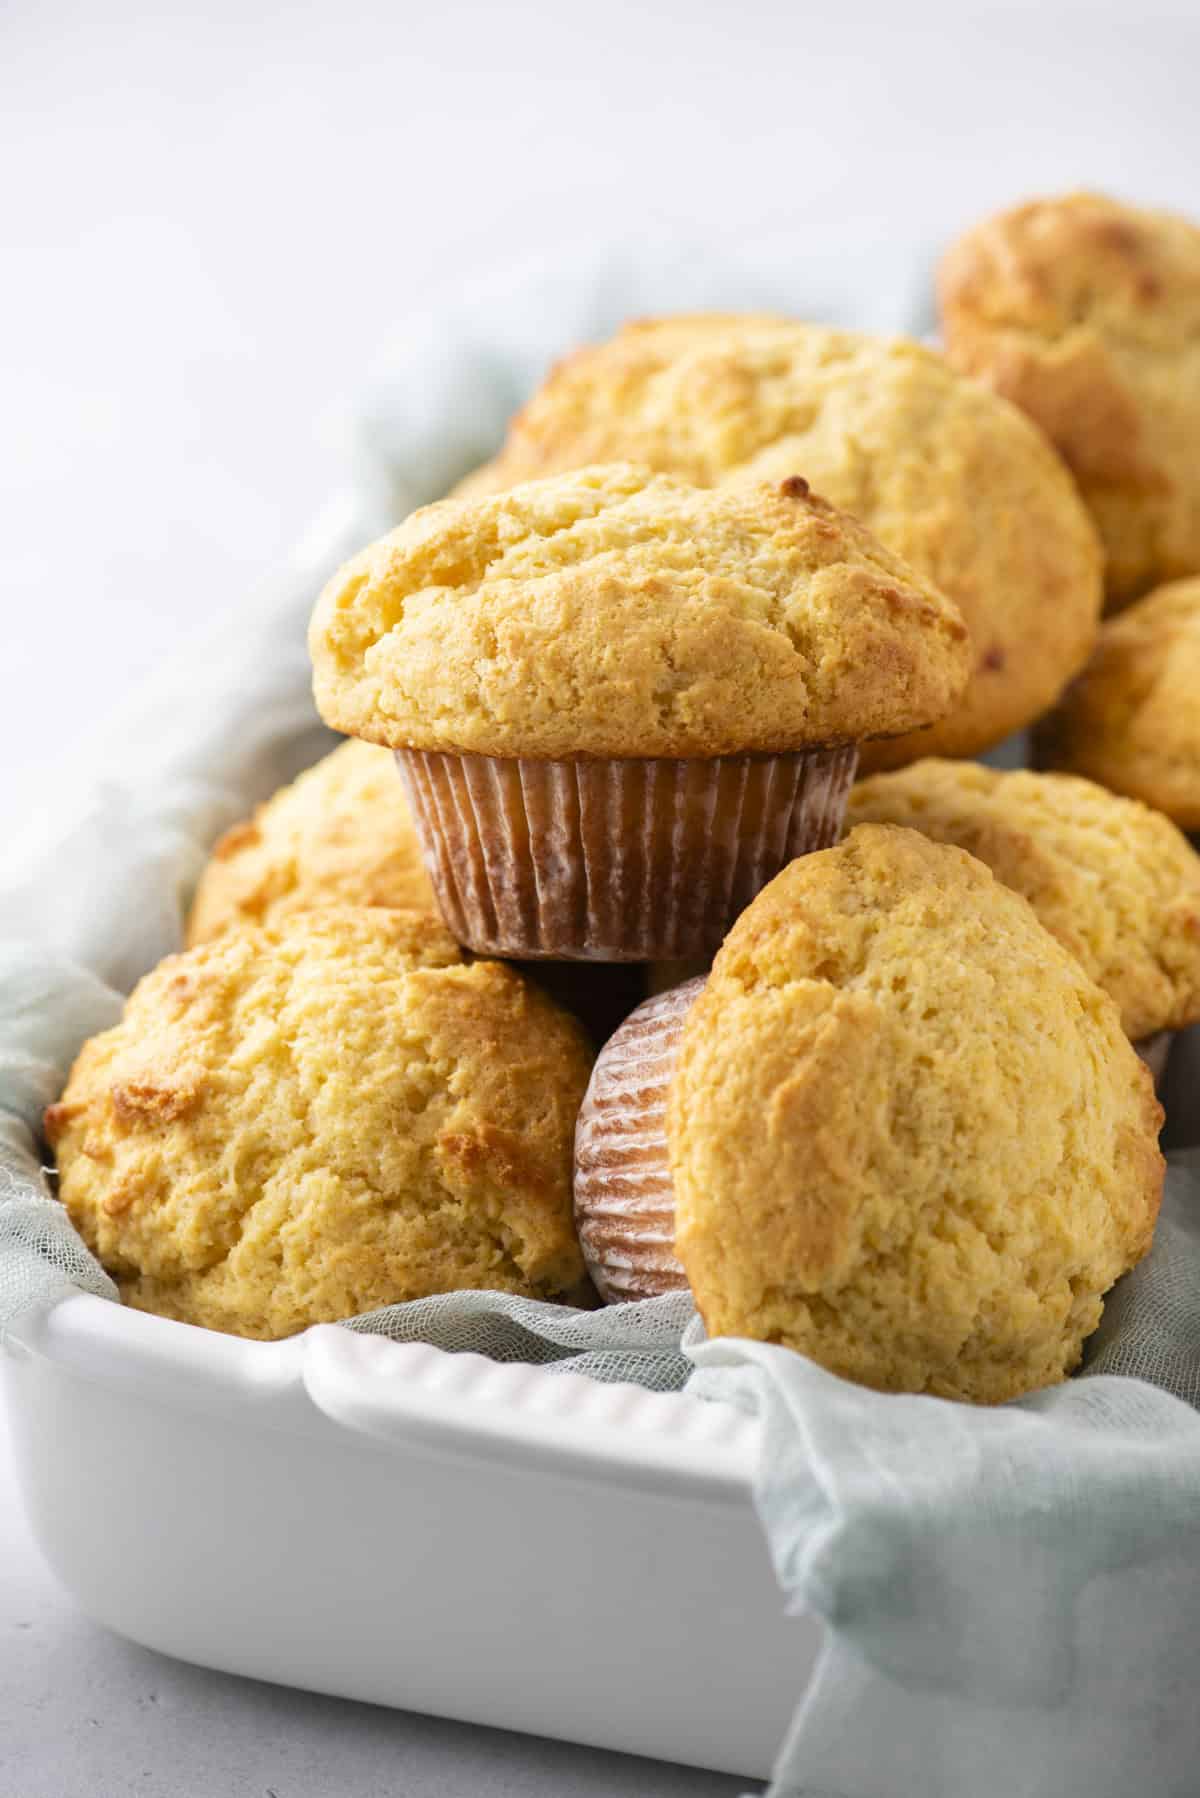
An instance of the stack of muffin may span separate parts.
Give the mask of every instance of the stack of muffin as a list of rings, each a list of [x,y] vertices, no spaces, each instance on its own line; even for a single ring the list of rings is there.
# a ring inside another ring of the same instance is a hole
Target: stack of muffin
[[[979,226],[946,256],[939,282],[946,352],[763,316],[700,316],[642,322],[562,363],[516,419],[496,460],[346,565],[319,599],[310,634],[318,710],[350,740],[219,842],[192,906],[188,945],[139,984],[118,1027],[86,1044],[47,1125],[65,1206],[133,1306],[261,1338],[463,1286],[576,1303],[636,1301],[688,1285],[710,1332],[776,1341],[875,1388],[996,1402],[1069,1375],[1111,1286],[1150,1246],[1163,1178],[1153,1080],[1174,1034],[1200,1012],[1200,809],[1200,231],[1185,222],[1076,195],[1025,207]],[[1001,772],[969,759],[1031,726],[1038,771]]]

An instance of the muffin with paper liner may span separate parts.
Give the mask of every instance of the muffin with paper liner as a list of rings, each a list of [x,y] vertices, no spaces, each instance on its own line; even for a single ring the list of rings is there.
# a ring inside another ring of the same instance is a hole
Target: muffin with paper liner
[[[321,595],[309,630],[317,707],[335,729],[396,750],[442,914],[460,941],[482,954],[612,961],[711,953],[735,917],[781,866],[836,839],[861,740],[919,728],[941,716],[959,695],[970,671],[968,634],[955,606],[856,523],[811,493],[800,475],[730,490],[707,491],[634,465],[612,464],[535,481],[480,500],[449,500],[422,510],[343,567]]]
[[[597,1061],[577,1126],[575,1204],[581,1243],[596,1284],[609,1301],[690,1285],[709,1333],[778,1342],[865,1386],[996,1403],[1065,1378],[1100,1319],[1104,1294],[1150,1247],[1163,1182],[1152,1078],[1123,1033],[1116,1006],[1038,921],[1029,905],[966,852],[905,829],[863,824],[838,847],[796,861],[761,893],[732,930],[706,979],[650,1001],[625,1024]]]

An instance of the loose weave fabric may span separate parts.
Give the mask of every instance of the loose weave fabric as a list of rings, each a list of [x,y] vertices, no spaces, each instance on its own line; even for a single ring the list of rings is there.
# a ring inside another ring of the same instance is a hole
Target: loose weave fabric
[[[1200,1715],[1193,1690],[1200,1620],[1200,1153],[1200,1039],[1194,1034],[1174,1055],[1168,1086],[1173,1167],[1155,1250],[1114,1292],[1079,1378],[992,1411],[857,1389],[784,1349],[737,1341],[706,1342],[686,1294],[590,1314],[487,1293],[452,1294],[352,1319],[353,1329],[669,1390],[682,1387],[761,1414],[764,1434],[755,1498],[786,1605],[827,1619],[826,1648],[775,1770],[774,1798],[1112,1798],[1196,1798]],[[406,327],[371,382],[355,489],[338,500],[278,584],[140,701],[93,759],[98,781],[80,802],[78,770],[68,770],[38,809],[54,826],[10,864],[0,884],[0,1328],[79,1289],[113,1300],[116,1290],[67,1222],[43,1165],[38,1123],[83,1039],[114,1022],[131,983],[180,941],[186,901],[214,836],[328,746],[310,702],[303,626],[322,581],[345,555],[493,451],[508,413],[555,354],[638,313],[708,307],[773,309],[883,328],[922,328],[924,267],[844,258],[825,271],[791,244],[709,258],[685,251],[657,261],[616,253],[491,284]]]

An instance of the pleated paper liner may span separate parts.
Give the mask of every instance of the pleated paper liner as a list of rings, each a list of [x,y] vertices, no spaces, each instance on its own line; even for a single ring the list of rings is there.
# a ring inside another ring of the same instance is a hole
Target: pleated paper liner
[[[714,955],[733,921],[766,883],[795,857],[836,843],[856,767],[857,747],[852,745],[775,755],[714,758],[551,761],[403,750],[397,752],[429,871],[447,925],[462,943],[482,955],[601,961],[665,960]]]
[[[596,1062],[577,1122],[574,1197],[576,1225],[587,1268],[598,1291],[608,1304],[643,1299],[688,1286],[686,1276],[674,1253],[674,1199],[666,1135],[667,1093],[687,1013],[707,981],[702,975],[644,1002],[613,1035]]]

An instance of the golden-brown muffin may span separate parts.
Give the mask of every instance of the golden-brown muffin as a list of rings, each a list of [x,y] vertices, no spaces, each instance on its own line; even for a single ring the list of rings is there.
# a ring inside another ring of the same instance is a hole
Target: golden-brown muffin
[[[625,327],[611,342],[579,352],[562,363],[514,421],[501,454],[459,490],[475,495],[560,470],[626,457],[708,487],[803,475],[829,500],[857,517],[885,544],[957,603],[973,637],[973,676],[964,696],[933,730],[868,747],[863,756],[867,767],[897,766],[927,752],[967,756],[994,744],[1044,711],[1085,661],[1095,635],[1102,594],[1100,544],[1070,476],[1042,433],[1014,407],[954,373],[940,356],[917,345],[761,316],[704,315],[653,320]]]
[[[1200,578],[1168,584],[1104,625],[1092,661],[1036,733],[1035,750],[1039,765],[1083,775],[1161,811],[1188,832],[1200,831],[1200,582]]]
[[[789,478],[712,493],[635,466],[615,464],[536,481],[479,501],[448,500],[424,509],[341,568],[320,597],[309,632],[318,709],[332,727],[391,747],[527,758],[709,757],[825,746],[913,728],[941,716],[960,693],[967,671],[966,631],[955,606],[856,523]]]
[[[948,251],[939,271],[938,290],[947,355],[956,367],[987,382],[1040,424],[1071,466],[1105,543],[1110,603],[1117,607],[1162,581],[1200,571],[1200,330],[1200,228],[1181,217],[1132,207],[1093,193],[1032,201],[979,223]]]
[[[57,1157],[60,1197],[87,1243],[117,1279],[126,1303],[244,1337],[275,1338],[394,1302],[460,1288],[489,1288],[547,1298],[570,1292],[583,1275],[569,1198],[572,1132],[591,1063],[579,1030],[546,997],[506,966],[466,962],[443,926],[429,914],[368,908],[331,908],[290,915],[274,925],[241,927],[162,963],[132,992],[121,1024],[84,1044],[60,1101],[46,1112],[45,1129]]]
[[[959,845],[988,866],[1001,882],[1024,895],[1043,924],[1117,1004],[1125,1033],[1134,1041],[1200,1020],[1200,857],[1167,817],[1086,780],[1054,773],[1004,772],[972,763],[926,759],[902,770],[861,781],[852,791],[846,822],[905,825],[936,841]]]
[[[188,920],[187,941],[190,947],[239,924],[274,922],[291,912],[338,903],[435,911],[436,905],[403,786],[392,755],[375,745],[350,741],[338,747],[222,836],[201,876]]]
[[[752,895],[789,859],[836,840],[861,738],[940,717],[962,688],[969,667],[966,628],[952,603],[796,478],[713,492],[627,464],[609,464],[527,483],[495,496],[430,506],[345,566],[322,593],[310,630],[317,703],[328,723],[397,748],[442,914],[459,940],[481,954],[617,962],[711,952]]]
[[[676,1206],[675,1247],[709,1331],[784,1343],[843,1376],[876,1387],[996,1403],[1064,1378],[1102,1314],[1102,1296],[1149,1248],[1161,1192],[1160,1112],[1149,1075],[1122,1032],[1116,1007],[1039,923],[1028,904],[965,852],[907,830],[864,824],[836,848],[797,861],[764,890],[731,932],[686,1020],[669,1093],[667,1128]]]

